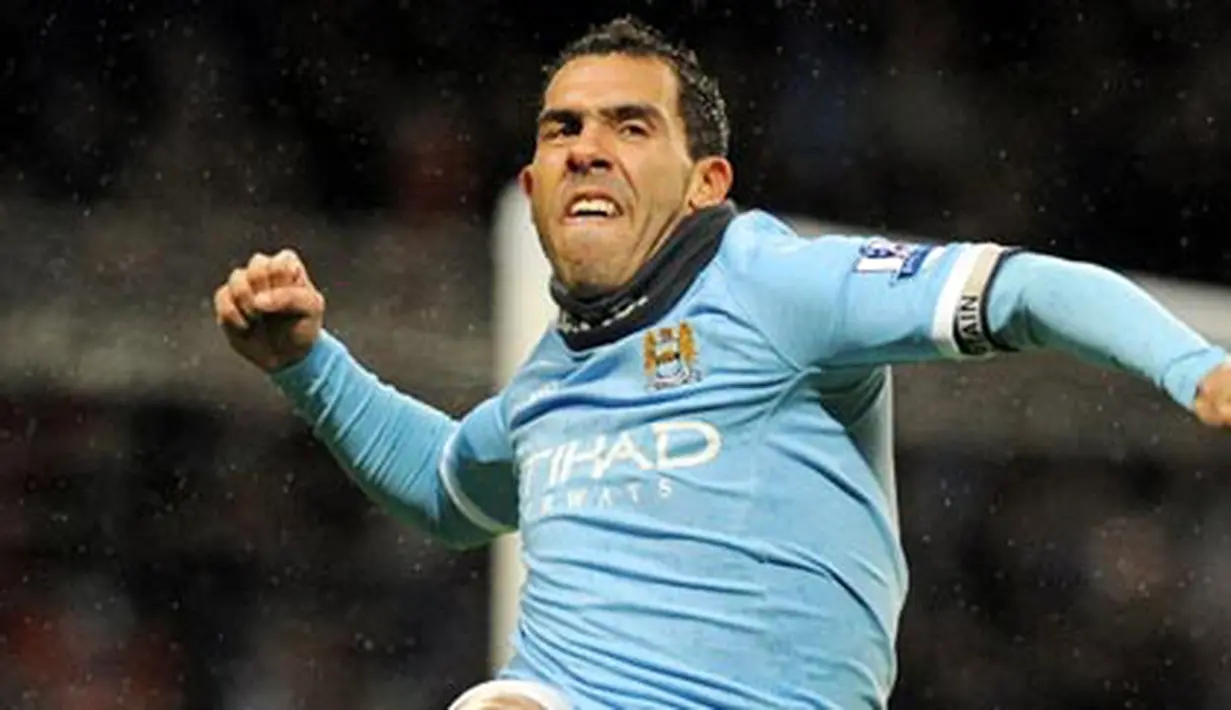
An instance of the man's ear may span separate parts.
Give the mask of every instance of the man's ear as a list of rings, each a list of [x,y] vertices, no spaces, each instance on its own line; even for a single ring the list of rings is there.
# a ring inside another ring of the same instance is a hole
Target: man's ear
[[[533,178],[529,164],[521,169],[518,176],[518,181],[524,195],[528,198],[532,195],[533,185]]]
[[[733,183],[733,166],[726,158],[714,156],[701,159],[693,166],[693,174],[688,199],[689,208],[693,211],[720,204],[727,199]]]

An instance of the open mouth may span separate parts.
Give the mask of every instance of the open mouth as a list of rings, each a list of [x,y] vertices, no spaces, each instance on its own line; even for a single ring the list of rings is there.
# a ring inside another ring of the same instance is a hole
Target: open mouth
[[[565,214],[567,220],[571,221],[578,220],[598,220],[615,218],[623,213],[615,201],[605,196],[593,195],[581,195],[574,198],[569,204]]]

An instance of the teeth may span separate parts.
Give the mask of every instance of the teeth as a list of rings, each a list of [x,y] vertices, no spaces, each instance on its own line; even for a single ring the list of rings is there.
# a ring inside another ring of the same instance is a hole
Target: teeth
[[[607,199],[603,198],[583,198],[573,203],[569,211],[569,216],[574,216],[594,214],[610,217],[617,213],[617,209],[614,203]]]

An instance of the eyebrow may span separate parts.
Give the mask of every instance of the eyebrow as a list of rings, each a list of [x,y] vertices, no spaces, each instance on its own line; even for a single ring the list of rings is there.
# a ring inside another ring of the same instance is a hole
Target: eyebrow
[[[645,103],[627,103],[598,108],[597,112],[600,116],[613,121],[621,121],[633,119],[644,119],[654,121],[663,122],[665,118],[661,110],[653,104]],[[540,113],[538,120],[539,125],[555,122],[567,124],[580,122],[584,112],[575,109],[557,108],[547,108]]]

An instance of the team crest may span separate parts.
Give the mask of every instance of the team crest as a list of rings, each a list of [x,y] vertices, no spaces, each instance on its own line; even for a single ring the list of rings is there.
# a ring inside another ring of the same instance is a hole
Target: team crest
[[[697,365],[697,349],[695,337],[691,326],[685,322],[681,322],[678,326],[653,328],[645,333],[643,348],[644,368],[650,390],[658,390],[673,387],[701,380],[701,372]]]

